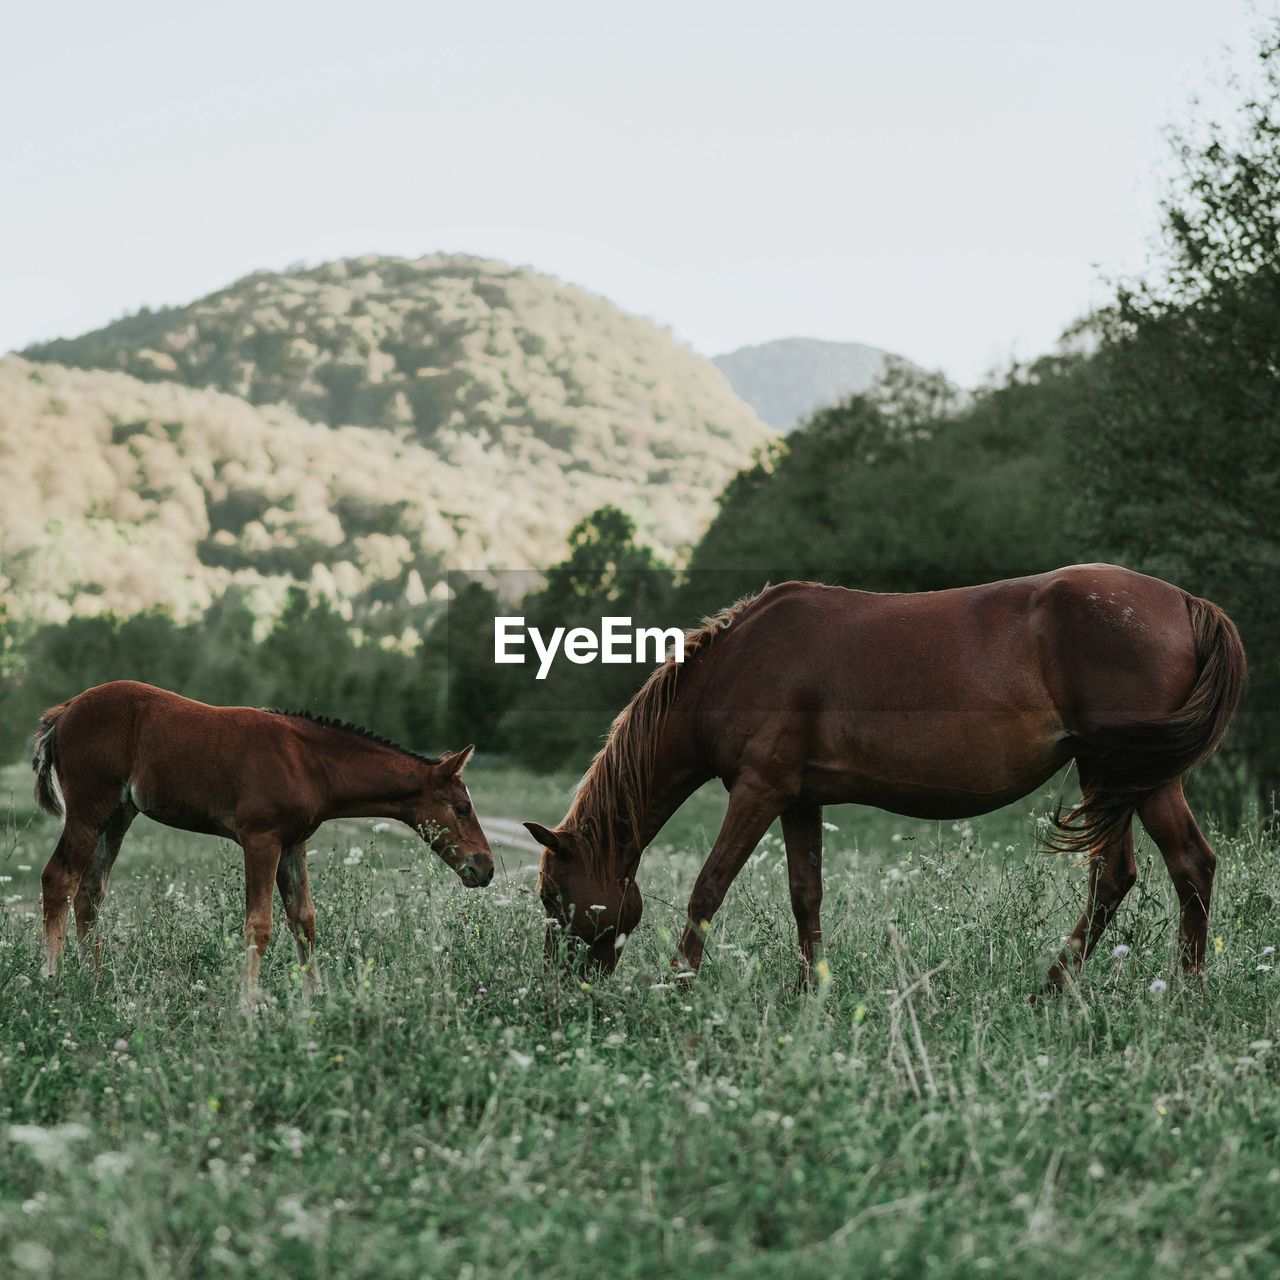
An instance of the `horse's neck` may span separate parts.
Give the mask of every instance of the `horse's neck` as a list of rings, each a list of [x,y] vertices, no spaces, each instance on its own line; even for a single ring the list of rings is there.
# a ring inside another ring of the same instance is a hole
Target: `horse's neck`
[[[348,735],[338,742],[335,735],[326,735],[312,744],[313,761],[324,776],[328,798],[325,820],[336,818],[377,817],[403,819],[412,800],[423,793],[428,783],[426,763],[412,756]]]
[[[642,848],[652,842],[669,820],[691,795],[711,777],[709,773],[686,764],[681,767],[663,771],[654,779],[641,830]]]
[[[621,869],[627,878],[633,878],[638,864],[645,850],[675,813],[692,794],[714,775],[689,749],[689,735],[681,733],[663,735],[671,749],[661,751],[655,761],[654,774],[649,784],[644,813],[640,824],[638,845],[629,839],[620,859]]]

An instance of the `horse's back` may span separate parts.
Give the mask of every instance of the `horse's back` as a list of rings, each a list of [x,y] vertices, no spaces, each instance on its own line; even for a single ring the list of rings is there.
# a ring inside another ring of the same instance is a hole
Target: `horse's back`
[[[1070,759],[1074,731],[1108,717],[1146,721],[1179,705],[1195,679],[1196,661],[1184,593],[1164,582],[1110,566],[1089,565],[964,588],[916,594],[877,594],[794,582],[771,588],[743,610],[713,647],[701,698],[704,735],[722,776],[744,766],[773,769],[772,761],[791,760],[811,794],[871,803],[905,812],[978,812],[1026,793]]]
[[[767,589],[741,613],[720,643],[725,666],[770,696],[783,687],[856,690],[860,699],[934,711],[989,698],[996,701],[1048,702],[1067,719],[1086,706],[1101,715],[1107,707],[1119,721],[1164,714],[1178,705],[1195,679],[1196,654],[1186,606],[1187,593],[1167,582],[1112,565],[1088,564],[980,585],[919,593],[874,593],[793,581]]]

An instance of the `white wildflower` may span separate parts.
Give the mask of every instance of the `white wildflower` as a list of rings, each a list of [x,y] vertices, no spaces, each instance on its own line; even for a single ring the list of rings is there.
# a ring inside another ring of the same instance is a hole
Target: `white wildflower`
[[[27,1149],[33,1158],[42,1165],[54,1167],[66,1164],[70,1158],[72,1144],[89,1138],[89,1131],[86,1126],[76,1123],[68,1123],[47,1128],[36,1125],[10,1125],[8,1131],[10,1141]]]
[[[100,1180],[122,1177],[132,1165],[132,1158],[126,1153],[119,1151],[104,1151],[95,1156],[91,1163],[90,1168],[92,1175]]]
[[[11,1261],[18,1271],[38,1276],[47,1276],[53,1273],[55,1258],[51,1250],[42,1243],[32,1240],[24,1240],[14,1244],[10,1251]]]

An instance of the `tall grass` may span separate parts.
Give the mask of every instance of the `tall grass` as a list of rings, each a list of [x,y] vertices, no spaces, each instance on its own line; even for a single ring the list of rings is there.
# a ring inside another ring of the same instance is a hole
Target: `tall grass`
[[[286,932],[279,928],[263,968],[271,1006],[247,1022],[237,1007],[243,889],[237,851],[139,822],[125,849],[104,916],[102,968],[70,959],[55,982],[41,984],[34,893],[55,825],[12,814],[0,850],[8,907],[0,927],[0,1271],[61,1276],[469,1276],[842,1275],[893,1276],[1274,1275],[1280,1260],[1280,1103],[1277,1016],[1277,849],[1247,832],[1221,841],[1214,953],[1202,985],[1172,974],[1174,907],[1158,857],[1141,857],[1142,876],[1079,987],[1050,1002],[1026,1002],[1081,907],[1083,874],[1066,860],[1036,853],[1026,815],[972,824],[910,824],[847,809],[829,834],[825,912],[831,978],[815,996],[800,996],[780,845],[769,837],[717,916],[701,978],[676,985],[667,965],[689,887],[714,828],[711,795],[642,864],[647,912],[614,977],[588,986],[543,966],[542,914],[527,863],[508,850],[505,872],[488,892],[468,892],[416,842],[393,831],[325,829],[312,862],[328,995],[306,1003]],[[539,801],[538,817],[555,818],[563,785],[493,774],[476,799]]]

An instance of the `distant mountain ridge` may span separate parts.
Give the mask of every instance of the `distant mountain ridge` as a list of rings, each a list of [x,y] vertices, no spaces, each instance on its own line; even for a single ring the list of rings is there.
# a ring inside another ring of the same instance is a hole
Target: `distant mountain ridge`
[[[572,524],[602,504],[615,503],[635,518],[641,538],[674,560],[701,534],[725,485],[774,434],[734,392],[721,372],[666,331],[587,292],[530,271],[487,260],[436,255],[412,261],[371,256],[282,273],[258,272],[186,306],[141,313],[80,337],[43,343],[0,361],[0,475],[10,496],[0,511],[0,587],[39,596],[38,615],[55,616],[59,599],[81,610],[165,607],[187,616],[232,582],[276,600],[290,582],[308,584],[349,602],[414,597],[442,569],[544,568],[560,556]]]
[[[809,338],[786,338],[741,348],[715,357],[712,362],[723,372],[738,395],[753,408],[763,421],[781,431],[789,431],[810,417],[814,411],[869,389],[893,356],[884,350],[858,343],[828,341]]]

